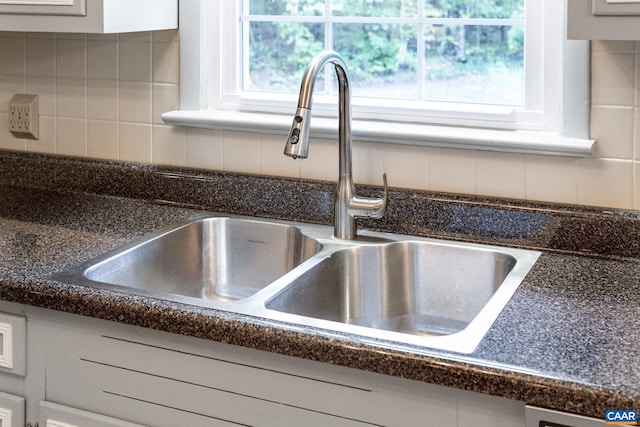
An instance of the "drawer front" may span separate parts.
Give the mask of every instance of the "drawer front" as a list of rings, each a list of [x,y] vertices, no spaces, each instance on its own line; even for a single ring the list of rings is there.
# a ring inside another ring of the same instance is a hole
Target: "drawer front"
[[[23,317],[0,313],[0,372],[7,372],[22,376],[26,376],[26,319]]]
[[[25,423],[24,417],[25,411],[25,402],[24,398],[0,392],[0,427],[24,427]]]
[[[600,420],[551,410],[527,406],[525,411],[526,417],[526,427],[604,427],[606,424],[604,419]]]
[[[45,427],[142,427],[141,425],[131,423],[113,418],[80,410],[49,402],[44,401],[40,403],[40,414],[39,425]]]

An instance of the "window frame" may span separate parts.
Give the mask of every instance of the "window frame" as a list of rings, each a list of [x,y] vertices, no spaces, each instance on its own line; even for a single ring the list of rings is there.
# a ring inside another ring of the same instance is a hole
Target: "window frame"
[[[488,115],[483,111],[466,111],[463,118],[456,117],[456,109],[440,110],[436,120],[418,121],[414,116],[407,118],[403,110],[397,110],[396,120],[389,121],[388,111],[362,115],[354,108],[353,138],[359,140],[417,145],[575,156],[591,156],[595,141],[589,139],[590,96],[589,91],[589,42],[566,39],[566,0],[526,0],[527,14],[544,29],[527,44],[527,72],[532,73],[533,64],[538,64],[534,79],[530,79],[526,88],[527,96],[538,95],[533,102],[540,110],[530,111],[518,118],[513,108],[498,107]],[[233,91],[239,84],[237,77],[240,63],[239,32],[234,28],[238,21],[218,18],[230,13],[229,8],[238,8],[239,2],[226,0],[191,0],[180,3],[181,82],[180,109],[163,114],[163,120],[168,124],[287,134],[296,101],[290,98],[281,103],[274,103],[270,97],[262,102],[257,98],[248,103]],[[325,116],[314,118],[311,131],[318,136],[335,136],[337,132],[336,120],[330,116],[336,112],[335,101],[316,97],[314,101],[314,115]],[[551,7],[561,1],[562,13]],[[532,9],[534,3],[545,5]]]

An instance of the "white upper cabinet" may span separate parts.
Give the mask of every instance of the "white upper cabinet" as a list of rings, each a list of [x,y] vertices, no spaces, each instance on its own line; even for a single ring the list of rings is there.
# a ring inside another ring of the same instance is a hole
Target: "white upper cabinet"
[[[640,0],[568,0],[567,35],[569,39],[598,40],[640,40]]]
[[[82,33],[114,33],[174,29],[178,28],[178,0],[0,0],[0,31],[49,32]]]

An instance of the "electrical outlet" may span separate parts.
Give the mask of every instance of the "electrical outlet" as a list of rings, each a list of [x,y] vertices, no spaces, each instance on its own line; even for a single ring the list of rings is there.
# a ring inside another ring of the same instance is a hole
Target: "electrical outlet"
[[[18,138],[39,139],[39,102],[38,95],[16,94],[9,103],[9,129],[12,134]]]

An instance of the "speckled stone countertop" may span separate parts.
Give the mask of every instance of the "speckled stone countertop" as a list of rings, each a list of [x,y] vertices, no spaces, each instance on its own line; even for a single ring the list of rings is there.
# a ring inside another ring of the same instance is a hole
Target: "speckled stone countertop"
[[[0,299],[242,346],[520,400],[532,405],[601,418],[605,409],[640,409],[640,356],[635,347],[640,340],[640,212],[534,203],[392,189],[388,213],[383,220],[362,221],[360,227],[392,232],[541,250],[543,254],[475,351],[469,356],[437,350],[394,350],[360,342],[353,336],[329,336],[313,329],[298,330],[259,318],[65,283],[49,278],[55,273],[81,263],[158,228],[186,218],[202,210],[327,224],[331,224],[334,183],[69,158],[0,151]],[[361,193],[380,192],[379,188],[358,186]]]

